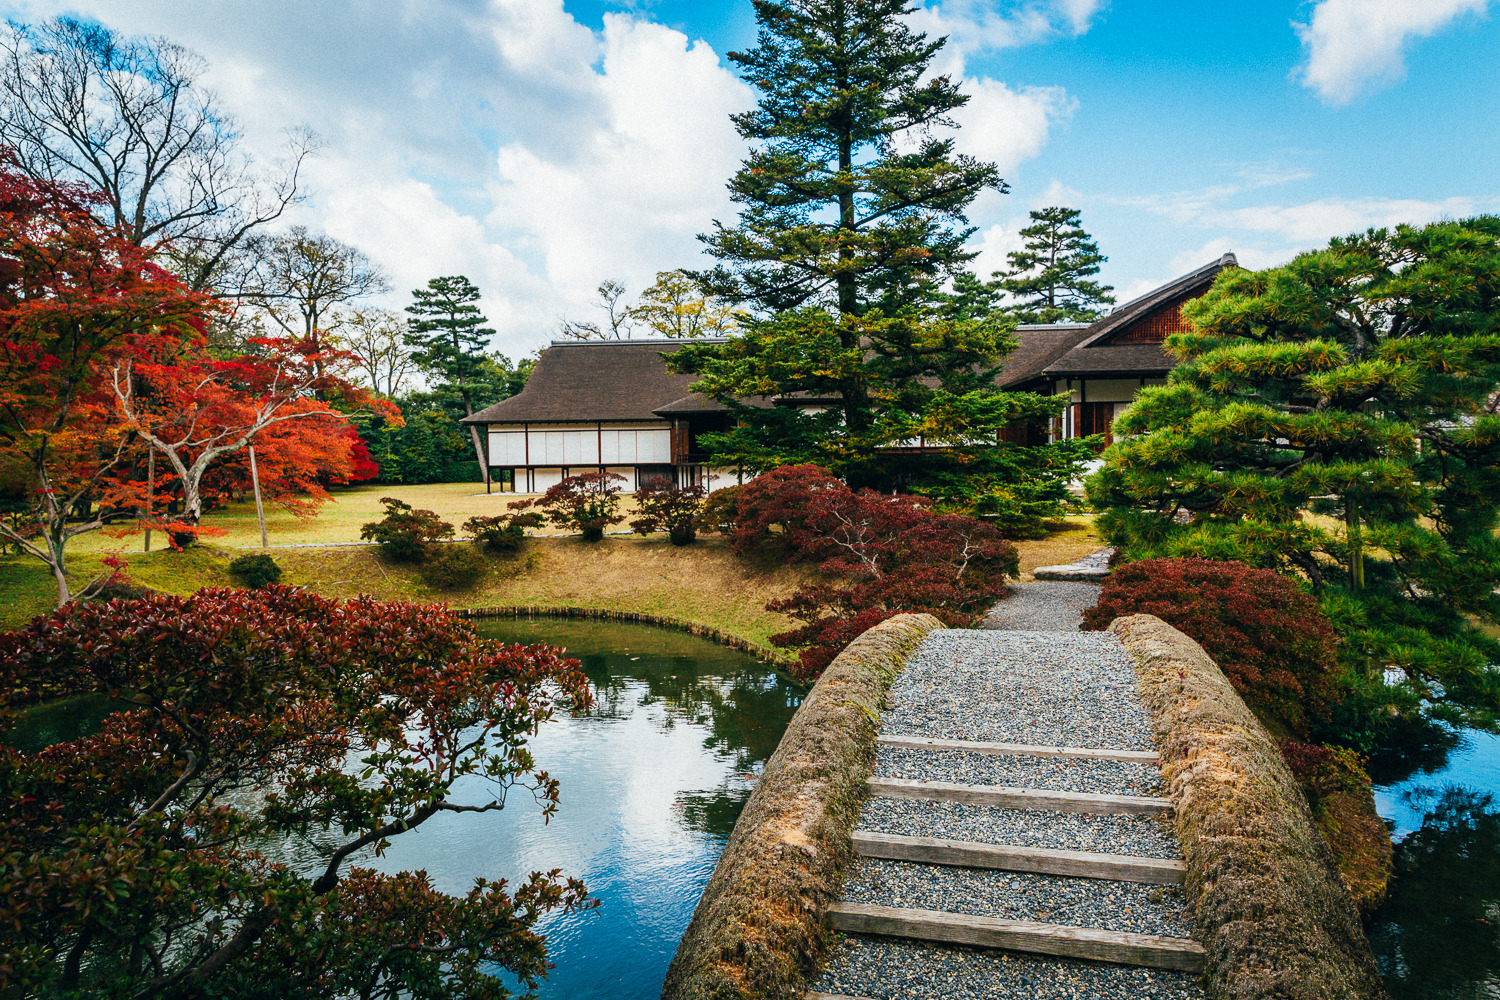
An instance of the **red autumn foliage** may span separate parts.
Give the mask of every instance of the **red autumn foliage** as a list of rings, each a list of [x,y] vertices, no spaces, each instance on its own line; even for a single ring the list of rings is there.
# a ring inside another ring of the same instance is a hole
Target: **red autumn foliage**
[[[645,536],[657,531],[666,531],[673,545],[684,545],[695,541],[697,527],[696,518],[703,508],[706,491],[702,486],[676,487],[668,478],[655,478],[644,483],[634,495],[638,517],[629,524],[634,532]]]
[[[854,491],[821,467],[806,465],[776,469],[744,485],[738,492],[731,546],[741,554],[759,547],[773,547],[787,561],[815,564],[821,574],[849,582],[808,586],[766,607],[804,622],[801,627],[770,637],[774,645],[800,649],[800,674],[815,678],[849,641],[874,624],[901,612],[930,612],[951,626],[966,626],[1007,591],[1006,579],[1018,572],[1018,551],[990,525],[967,516],[935,514],[926,497],[888,496],[870,490]]]
[[[580,532],[586,541],[601,541],[606,528],[624,521],[624,515],[617,513],[624,476],[608,472],[591,472],[565,478],[550,488],[539,499],[511,502],[508,507],[515,510],[525,510],[533,507],[557,527]]]
[[[556,872],[534,874],[514,888],[480,879],[465,896],[439,892],[423,872],[390,875],[347,866],[350,859],[441,814],[499,810],[514,788],[546,818],[557,809],[558,782],[536,768],[526,741],[558,708],[586,709],[592,694],[578,664],[547,647],[505,646],[480,638],[470,623],[437,606],[357,600],[343,603],[276,585],[261,591],[204,590],[192,595],[71,606],[0,638],[0,680],[10,705],[51,696],[93,694],[119,707],[96,734],[32,753],[0,747],[0,780],[8,806],[0,816],[0,991],[22,994],[340,996],[503,995],[498,968],[533,986],[547,968],[545,943],[534,927],[547,912],[591,905],[583,885]],[[287,844],[296,843],[297,866],[285,863]]]
[[[6,492],[22,500],[26,508],[8,524],[0,525],[0,535],[50,566],[62,604],[74,597],[66,573],[65,550],[69,538],[102,527],[110,511],[130,508],[145,485],[119,473],[134,445],[128,426],[116,416],[104,371],[132,350],[149,343],[171,343],[201,337],[210,300],[191,292],[151,259],[153,255],[93,220],[87,208],[101,199],[81,187],[32,181],[5,164],[11,157],[0,155],[0,479]],[[91,514],[74,517],[86,500]]]
[[[1201,644],[1249,704],[1280,719],[1295,731],[1305,732],[1310,721],[1325,716],[1336,694],[1336,635],[1314,599],[1293,581],[1270,570],[1254,569],[1242,563],[1189,558],[1144,560],[1117,568],[1107,579],[1097,604],[1085,612],[1083,629],[1103,630],[1117,617],[1140,613],[1155,615]]]

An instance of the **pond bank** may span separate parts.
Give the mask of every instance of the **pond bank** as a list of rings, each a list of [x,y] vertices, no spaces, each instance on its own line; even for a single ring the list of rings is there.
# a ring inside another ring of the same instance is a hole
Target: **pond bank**
[[[710,626],[677,618],[637,612],[598,608],[525,605],[521,606],[486,607],[455,609],[467,618],[512,620],[546,618],[603,621],[644,624],[687,633],[751,655],[780,668],[790,668],[798,662],[797,657],[785,651],[761,644]]]

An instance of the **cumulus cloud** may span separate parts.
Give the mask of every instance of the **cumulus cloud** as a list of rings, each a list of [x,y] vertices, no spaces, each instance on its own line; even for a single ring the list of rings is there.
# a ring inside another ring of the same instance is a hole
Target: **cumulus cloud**
[[[1293,23],[1308,57],[1299,71],[1300,80],[1329,104],[1345,104],[1371,88],[1398,81],[1405,76],[1404,56],[1410,41],[1436,34],[1462,16],[1483,14],[1491,0],[1319,0],[1307,24]]]
[[[202,53],[209,65],[207,81],[240,124],[244,143],[260,160],[274,159],[286,127],[306,123],[323,136],[324,148],[306,170],[308,198],[282,221],[321,230],[362,249],[391,276],[392,291],[381,304],[400,309],[412,290],[439,274],[466,273],[483,291],[482,307],[498,331],[495,346],[513,355],[530,351],[550,337],[561,314],[580,319],[592,309],[593,288],[603,279],[623,279],[633,293],[647,286],[659,270],[705,263],[696,234],[736,215],[724,185],[746,151],[728,116],[754,106],[755,95],[707,44],[652,20],[650,3],[607,15],[595,28],[580,22],[557,0],[428,0],[378,4],[362,0],[243,0],[230,4],[185,5],[173,0],[0,0],[0,11],[26,22],[68,13],[96,19],[128,35],[157,34]],[[957,114],[961,150],[999,163],[1007,175],[1044,148],[1052,129],[1071,115],[1074,102],[1061,88],[1017,86],[962,72],[962,52],[1084,32],[1102,7],[1100,0],[1035,0],[1002,18],[980,0],[948,0],[922,13],[961,42],[955,66],[973,100]],[[976,207],[981,225],[1002,210],[997,196]]]
[[[948,52],[957,56],[1029,45],[1059,37],[1078,36],[1087,32],[1106,5],[1105,0],[1031,0],[1019,4],[997,5],[991,0],[934,0],[919,8],[912,16],[913,24],[933,37],[945,36],[949,38]]]

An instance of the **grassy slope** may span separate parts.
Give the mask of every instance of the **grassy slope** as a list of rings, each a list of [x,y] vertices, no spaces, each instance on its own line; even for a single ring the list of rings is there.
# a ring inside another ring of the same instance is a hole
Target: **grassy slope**
[[[285,580],[340,599],[364,593],[387,599],[442,601],[456,606],[567,605],[656,614],[694,621],[760,643],[792,623],[763,609],[768,600],[788,594],[809,576],[805,570],[750,562],[732,557],[722,539],[706,538],[691,546],[674,548],[660,535],[648,538],[613,536],[593,546],[569,537],[535,538],[519,558],[492,558],[490,577],[469,593],[437,593],[426,587],[413,569],[384,563],[370,547],[274,548],[270,551],[286,572]],[[120,540],[96,533],[70,545],[70,565],[76,586],[98,573],[105,551],[120,551],[129,561],[129,577],[156,590],[185,594],[204,586],[232,586],[227,562],[260,542],[252,504],[242,503],[209,515],[204,521],[229,533],[186,553],[161,551],[162,538],[155,538],[156,552],[142,553],[140,536]],[[427,486],[359,487],[341,492],[313,518],[299,520],[279,510],[267,514],[272,546],[358,542],[359,525],[379,517],[379,498],[392,495],[436,512],[456,525],[474,514],[502,513],[515,494],[483,495],[481,484],[442,484]],[[0,555],[0,628],[14,627],[55,607],[55,588],[41,564],[30,558]],[[1035,566],[1069,561],[1099,546],[1089,518],[1077,518],[1068,529],[1041,540],[1020,542],[1023,580]]]

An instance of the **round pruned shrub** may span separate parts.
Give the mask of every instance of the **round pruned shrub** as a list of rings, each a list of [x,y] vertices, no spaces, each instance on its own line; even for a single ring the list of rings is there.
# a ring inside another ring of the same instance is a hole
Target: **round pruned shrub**
[[[516,512],[497,516],[478,516],[468,519],[462,526],[462,530],[472,536],[476,544],[488,551],[496,553],[513,553],[520,550],[525,540],[525,528],[541,527],[545,521],[539,513]]]
[[[387,497],[380,500],[386,511],[381,520],[362,525],[360,538],[378,543],[384,555],[397,562],[420,562],[426,557],[428,547],[434,542],[452,537],[454,533],[453,525],[442,520],[432,511],[414,508],[399,499]]]
[[[644,536],[657,531],[667,531],[671,544],[679,546],[689,544],[696,539],[697,518],[704,504],[705,490],[700,486],[677,487],[668,478],[655,478],[644,483],[635,495],[638,517],[629,523],[633,531]]]
[[[1097,604],[1084,612],[1084,630],[1103,630],[1117,617],[1142,613],[1157,616],[1198,642],[1220,667],[1239,693],[1257,710],[1299,733],[1307,732],[1310,721],[1325,717],[1335,697],[1338,674],[1335,633],[1316,601],[1293,580],[1269,570],[1255,569],[1242,563],[1191,558],[1146,559],[1117,568],[1106,581]]]
[[[420,571],[423,581],[436,590],[466,590],[478,583],[486,574],[488,566],[483,556],[472,546],[461,544],[433,545],[421,563]]]
[[[231,576],[244,587],[251,589],[260,589],[266,586],[281,582],[282,570],[271,556],[261,553],[239,556],[230,563],[228,569]]]
[[[602,541],[606,529],[624,520],[624,515],[617,513],[624,476],[604,471],[598,471],[568,477],[550,488],[539,499],[518,501],[508,506],[517,509],[536,508],[553,525],[562,529],[580,532],[585,541],[593,542]]]

